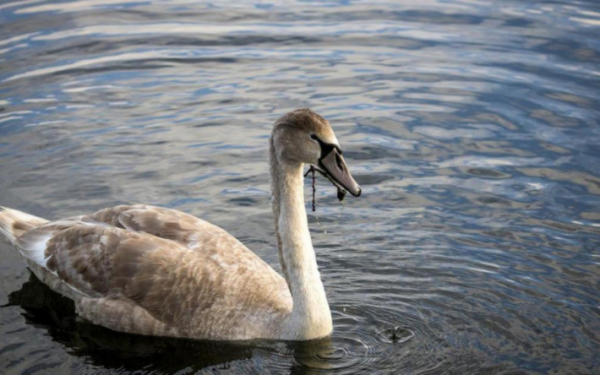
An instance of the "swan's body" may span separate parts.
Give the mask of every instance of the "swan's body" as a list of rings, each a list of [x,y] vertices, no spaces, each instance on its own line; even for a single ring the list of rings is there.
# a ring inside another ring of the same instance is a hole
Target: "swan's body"
[[[275,125],[271,139],[270,154],[274,217],[281,264],[285,279],[240,242],[219,227],[179,211],[143,205],[119,206],[102,210],[92,214],[50,222],[12,209],[0,209],[0,230],[17,248],[37,277],[57,292],[74,300],[78,314],[94,323],[117,331],[149,335],[225,340],[242,340],[258,338],[296,340],[312,339],[329,335],[332,329],[332,320],[324,289],[320,278],[307,224],[303,192],[303,167],[305,162],[324,167],[329,177],[355,195],[360,195],[360,189],[350,176],[340,156],[332,156],[339,147],[328,122],[309,110],[297,110],[281,118]],[[328,158],[333,160],[342,171],[328,171],[336,168]]]

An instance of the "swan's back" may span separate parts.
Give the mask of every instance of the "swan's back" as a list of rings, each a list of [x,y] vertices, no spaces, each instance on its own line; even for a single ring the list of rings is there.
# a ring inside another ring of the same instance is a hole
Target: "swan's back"
[[[197,338],[242,339],[259,337],[270,330],[276,333],[277,325],[292,310],[292,300],[287,285],[282,277],[251,251],[221,228],[182,212],[156,207],[136,205],[105,209],[88,216],[82,216],[39,225],[16,237],[15,243],[36,274],[53,289],[75,300],[78,313],[95,323],[120,331],[143,334]]]

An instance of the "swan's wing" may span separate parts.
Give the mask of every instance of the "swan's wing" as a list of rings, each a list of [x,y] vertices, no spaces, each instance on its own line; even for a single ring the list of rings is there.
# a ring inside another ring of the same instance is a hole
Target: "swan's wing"
[[[204,244],[201,251],[193,250],[174,241],[163,239],[149,234],[82,221],[62,221],[46,224],[31,230],[20,237],[17,244],[23,255],[41,267],[81,296],[81,300],[92,306],[89,302],[94,300],[113,301],[123,300],[123,304],[108,303],[94,304],[107,309],[100,314],[96,310],[96,323],[106,325],[114,329],[145,334],[155,334],[142,326],[120,327],[111,323],[118,314],[122,314],[122,307],[133,305],[142,309],[155,319],[168,327],[176,327],[180,334],[195,337],[216,337],[223,334],[222,329],[234,329],[253,316],[270,316],[289,313],[291,309],[291,299],[284,280],[257,256],[225,232],[217,234],[220,240]],[[104,314],[108,322],[100,320]]]
[[[18,239],[17,245],[22,255],[56,277],[83,296],[92,297],[105,297],[118,294],[126,294],[127,284],[133,281],[138,266],[137,262],[142,260],[143,256],[159,249],[177,251],[179,244],[105,225],[96,225],[80,221],[76,217],[46,224],[28,231]]]
[[[177,210],[145,205],[122,205],[104,209],[82,219],[85,221],[100,222],[138,232],[148,233],[158,237],[175,241],[189,248],[204,248],[208,246],[214,246],[226,236],[237,241],[221,228],[198,218]]]

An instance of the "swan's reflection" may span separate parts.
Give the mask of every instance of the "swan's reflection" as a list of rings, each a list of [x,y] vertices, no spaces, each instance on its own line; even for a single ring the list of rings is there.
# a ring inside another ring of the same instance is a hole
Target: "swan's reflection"
[[[71,354],[85,358],[86,362],[106,368],[155,371],[170,373],[187,368],[195,370],[227,363],[231,361],[250,358],[253,350],[250,345],[141,336],[116,332],[90,323],[77,317],[73,302],[69,299],[61,296],[50,289],[31,274],[29,279],[21,289],[10,294],[9,303],[13,305],[20,305],[24,310],[27,323],[47,330],[53,340],[62,344],[69,348]]]
[[[107,369],[165,373],[174,373],[178,371],[193,372],[208,368],[234,370],[234,372],[253,373],[261,366],[254,362],[261,362],[272,370],[276,367],[278,373],[302,374],[323,371],[328,368],[328,359],[323,355],[332,345],[330,338],[305,342],[289,343],[258,341],[240,343],[201,341],[143,336],[116,332],[90,323],[77,317],[73,301],[54,292],[41,282],[31,273],[29,280],[23,284],[21,289],[9,294],[9,305],[19,305],[23,310],[27,324],[47,330],[52,339],[68,348],[70,354],[80,357],[84,362]],[[281,355],[290,359],[282,361]],[[232,366],[232,361],[241,361]]]

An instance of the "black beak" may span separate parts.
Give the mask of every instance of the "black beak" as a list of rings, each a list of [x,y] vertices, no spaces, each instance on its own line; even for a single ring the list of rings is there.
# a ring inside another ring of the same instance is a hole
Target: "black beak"
[[[319,166],[320,172],[324,174],[338,189],[343,191],[346,190],[356,197],[361,196],[361,188],[353,178],[337,146],[327,145],[320,142],[322,147],[322,155],[319,161]]]

